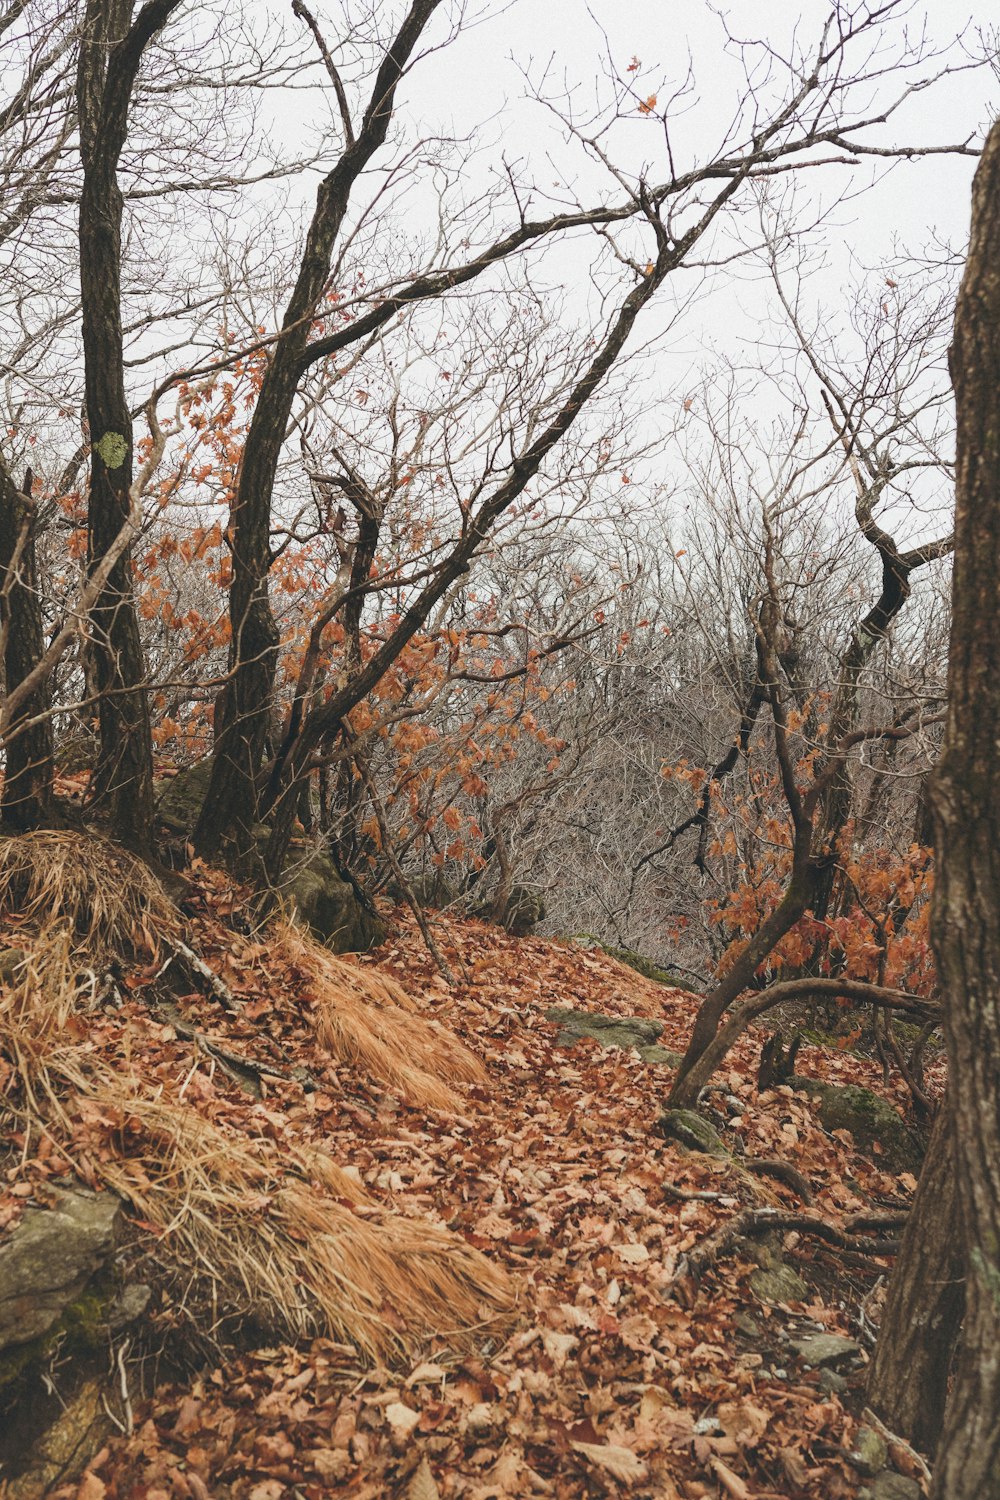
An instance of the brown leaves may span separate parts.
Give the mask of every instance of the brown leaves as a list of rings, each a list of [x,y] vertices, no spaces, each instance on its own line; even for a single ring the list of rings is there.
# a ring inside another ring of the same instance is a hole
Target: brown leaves
[[[370,1206],[359,1210],[365,1223],[389,1206],[404,1219],[441,1223],[514,1278],[520,1318],[510,1337],[457,1355],[449,1327],[429,1336],[406,1367],[367,1369],[347,1346],[318,1338],[306,1347],[254,1350],[192,1385],[160,1389],[130,1440],[118,1439],[89,1477],[90,1500],[129,1494],[267,1500],[400,1496],[400,1500],[595,1500],[634,1492],[676,1500],[810,1494],[828,1500],[851,1493],[839,1458],[848,1421],[837,1400],[819,1400],[815,1374],[790,1362],[785,1313],[763,1311],[747,1291],[748,1264],[724,1255],[704,1278],[677,1278],[683,1255],[749,1205],[778,1202],[785,1187],[664,1143],[651,1133],[664,1088],[664,1070],[592,1041],[561,1049],[543,1011],[554,1004],[622,1016],[653,1015],[664,1022],[663,1045],[680,1050],[691,1022],[691,999],[648,982],[605,955],[438,918],[439,941],[475,977],[459,991],[440,985],[408,917],[376,959],[359,960],[358,971],[404,982],[422,1016],[461,1037],[484,1065],[486,1084],[458,1082],[460,1113],[432,1115],[321,1051],[297,986],[302,978],[273,946],[244,942],[209,916],[199,917],[199,947],[213,961],[228,956],[227,982],[245,1004],[239,1016],[221,1016],[200,996],[189,1000],[194,1021],[233,1048],[262,1045],[247,1006],[266,1006],[268,1034],[289,1059],[310,1069],[322,1087],[307,1095],[290,1079],[269,1079],[259,1102],[147,1017],[137,989],[127,1013],[91,1018],[94,1047],[120,1056],[127,1023],[134,1064],[166,1091],[191,1073],[185,1096],[192,1110],[263,1149],[329,1162]],[[726,1075],[729,1141],[759,1155],[783,1154],[821,1188],[817,1210],[832,1221],[880,1191],[898,1195],[902,1186],[817,1129],[809,1104],[788,1088],[761,1097],[754,1087],[756,1045],[738,1045]],[[804,1243],[783,1252],[807,1278],[820,1270],[838,1289],[828,1308],[814,1301],[798,1324],[846,1331],[836,1264],[825,1247]],[[85,1122],[91,1152],[109,1149],[124,1121]],[[736,1330],[741,1312],[759,1325],[752,1341]],[[849,1056],[834,1059],[846,1079],[862,1065]],[[403,1310],[387,1303],[378,1314],[393,1326]],[[210,908],[225,906],[225,891],[212,883]],[[665,1185],[706,1198],[667,1198]],[[21,1180],[39,1182],[30,1162]]]

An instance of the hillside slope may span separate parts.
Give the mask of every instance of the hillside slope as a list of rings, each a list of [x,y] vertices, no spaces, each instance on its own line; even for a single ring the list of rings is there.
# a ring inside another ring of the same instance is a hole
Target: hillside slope
[[[238,1339],[216,1345],[205,1303],[167,1284],[154,1313],[175,1377],[135,1407],[132,1431],[113,1434],[80,1480],[51,1491],[57,1496],[277,1500],[321,1496],[498,1499],[507,1496],[854,1496],[867,1480],[857,1452],[864,1369],[897,1223],[914,1187],[913,1177],[856,1151],[847,1132],[826,1133],[809,1096],[788,1087],[758,1095],[754,1083],[760,1036],[744,1038],[707,1105],[726,1152],[708,1155],[656,1133],[670,1066],[583,1036],[570,1047],[550,1008],[662,1022],[661,1048],[683,1048],[695,997],[651,983],[605,954],[554,941],[514,937],[476,922],[434,918],[438,941],[462,983],[449,990],[406,912],[392,914],[392,937],[377,953],[350,962],[376,1010],[411,998],[413,1022],[389,1026],[373,1053],[368,1022],[354,1047],[349,1014],[324,1032],[316,972],[287,939],[239,934],[239,897],[214,873],[201,871],[187,904],[189,937],[222,986],[164,998],[162,956],[120,967],[113,993],[99,994],[87,1020],[87,1047],[251,1150],[320,1155],[342,1175],[322,1191],[343,1217],[383,1234],[378,1253],[402,1246],[398,1287],[333,1336],[305,1318],[296,1343],[246,1317]],[[10,1156],[0,1218],[7,1227],[66,1165],[45,1131]],[[73,1120],[77,1172],[103,1183],[129,1129],[91,1112]],[[810,1047],[799,1053],[799,1073],[882,1090],[880,1069],[850,1054]],[[886,1495],[918,1494],[919,1462],[900,1444],[881,1451],[869,1432],[860,1441]],[[148,1222],[129,1239],[130,1263],[153,1282],[173,1227]],[[416,1268],[423,1238],[447,1262],[478,1250],[452,1279]],[[262,1186],[249,1215],[267,1225],[283,1207],[280,1189]],[[142,1173],[124,1149],[114,1181],[139,1204]],[[452,1059],[438,1098],[429,1082],[442,1057]],[[22,926],[8,925],[5,942],[28,943]],[[808,1344],[819,1333],[855,1342]],[[444,1050],[420,1050],[432,1032]]]

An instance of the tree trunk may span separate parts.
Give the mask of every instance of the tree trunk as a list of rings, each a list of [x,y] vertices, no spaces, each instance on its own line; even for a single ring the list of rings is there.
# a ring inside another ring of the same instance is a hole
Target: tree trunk
[[[44,644],[41,604],[38,589],[35,547],[36,510],[30,499],[31,475],[26,476],[24,491],[20,494],[0,462],[0,626],[4,633],[4,682],[8,693],[23,681],[42,656]],[[17,831],[48,825],[52,819],[53,737],[49,683],[47,678],[13,721],[4,742],[5,768],[0,800],[0,822]]]
[[[410,9],[383,60],[356,140],[351,136],[337,165],[321,182],[297,278],[261,388],[247,437],[229,532],[232,555],[230,677],[220,697],[212,776],[193,839],[199,854],[212,855],[226,850],[243,859],[252,847],[257,811],[258,781],[277,665],[279,636],[269,602],[271,498],[277,467],[301,374],[312,321],[329,276],[331,257],[358,177],[385,140],[399,81],[421,34],[441,0],[412,0]]]
[[[891,1430],[907,1438],[927,1454],[934,1454],[940,1437],[952,1359],[964,1312],[964,1281],[961,1244],[955,1233],[958,1208],[952,1146],[952,1122],[946,1106],[938,1116],[892,1279],[867,1384],[868,1402]]]
[[[959,1211],[956,1222],[964,1241],[967,1313],[956,1378],[947,1409],[932,1493],[936,1500],[997,1500],[1000,1495],[1000,123],[990,132],[974,183],[970,250],[957,305],[951,363],[957,410],[956,532],[948,708],[943,755],[932,784],[939,868],[932,912],[932,938],[943,990]]]
[[[87,418],[91,442],[91,469],[88,508],[88,564],[92,571],[111,548],[130,515],[133,465],[132,424],[125,390],[121,300],[121,234],[123,203],[116,170],[126,137],[130,98],[143,49],[180,0],[150,0],[131,29],[132,0],[88,0],[77,74],[77,96],[83,176],[79,213],[81,300]],[[121,554],[89,617],[97,686],[101,749],[95,776],[96,799],[108,807],[113,829],[122,841],[141,850],[151,847],[153,822],[152,747],[143,655],[134,598],[130,548]]]

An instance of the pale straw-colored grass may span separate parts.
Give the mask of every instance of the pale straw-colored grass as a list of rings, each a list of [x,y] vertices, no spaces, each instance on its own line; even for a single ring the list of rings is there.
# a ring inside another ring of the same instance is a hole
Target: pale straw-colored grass
[[[336,956],[297,927],[287,922],[278,924],[274,933],[275,950],[300,973],[300,993],[313,1003],[317,1040],[333,1057],[395,1091],[414,1107],[446,1111],[459,1110],[463,1104],[451,1085],[459,1083],[485,1084],[486,1074],[481,1062],[448,1030],[429,1017],[420,1014],[416,1003],[399,984],[371,969]]]
[[[506,1318],[513,1306],[511,1285],[505,1274],[457,1236],[432,1223],[392,1216],[371,1205],[362,1187],[322,1152],[258,1138],[207,1118],[185,1099],[145,1090],[139,1058],[117,1069],[88,1046],[85,1014],[89,991],[76,980],[68,941],[62,937],[30,956],[14,985],[0,989],[0,1050],[15,1070],[7,1097],[31,1131],[45,1128],[69,1163],[85,1160],[95,1178],[124,1198],[157,1239],[149,1261],[211,1337],[243,1320],[283,1338],[324,1334],[352,1342],[370,1360],[399,1360],[435,1334],[459,1345],[475,1342],[484,1325]]]
[[[177,911],[148,867],[132,853],[94,834],[44,830],[0,838],[0,912],[24,917],[42,934],[62,923],[72,934],[76,942],[95,959],[106,952],[127,953],[141,944],[155,951],[161,938],[177,934],[180,925]]]

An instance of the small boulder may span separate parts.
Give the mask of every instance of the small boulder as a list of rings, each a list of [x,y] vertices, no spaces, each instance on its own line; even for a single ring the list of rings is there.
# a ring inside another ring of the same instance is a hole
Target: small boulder
[[[918,1481],[884,1468],[867,1486],[858,1491],[858,1500],[922,1500],[923,1492]]]
[[[856,1433],[848,1455],[848,1460],[859,1473],[868,1476],[877,1475],[886,1465],[888,1458],[887,1446],[881,1437],[870,1427],[861,1426]]]
[[[524,886],[516,885],[511,888],[501,920],[503,926],[514,936],[522,937],[531,935],[546,916],[545,902],[541,893]]]
[[[206,757],[177,771],[165,784],[159,794],[156,805],[157,816],[174,832],[187,835],[192,832],[196,824],[209,787],[213,762],[211,757]]]
[[[649,1047],[656,1042],[663,1030],[663,1023],[649,1018],[615,1017],[556,1006],[546,1010],[546,1019],[560,1025],[561,1029],[556,1040],[556,1045],[570,1047],[586,1036],[592,1038],[605,1048]]]
[[[906,1171],[919,1174],[924,1154],[918,1137],[906,1125],[891,1103],[869,1090],[855,1085],[837,1086],[797,1076],[791,1080],[793,1086],[819,1098],[819,1119],[827,1131],[848,1130],[853,1137],[856,1148],[896,1173]]]
[[[691,1150],[714,1156],[725,1156],[729,1154],[718,1133],[711,1124],[695,1111],[683,1109],[667,1109],[661,1114],[658,1124],[659,1133],[667,1139],[676,1141]]]
[[[337,953],[363,952],[383,941],[386,929],[378,918],[361,904],[352,886],[341,877],[330,857],[320,851],[310,851],[305,858],[297,858],[293,849],[279,892],[282,901],[291,908],[317,939]]]
[[[683,1060],[681,1054],[657,1044],[646,1046],[640,1046],[636,1049],[643,1061],[652,1065],[664,1065],[677,1069]]]
[[[759,1267],[750,1275],[749,1283],[751,1290],[764,1302],[771,1304],[781,1304],[806,1300],[808,1296],[808,1288],[802,1278],[786,1264],[772,1268]]]
[[[284,904],[295,911],[316,938],[337,953],[366,951],[384,940],[385,928],[375,913],[363,904],[351,883],[343,879],[329,855],[315,848],[302,849],[293,846],[286,862],[286,868],[278,892]],[[157,816],[173,831],[188,836],[195,827],[212,773],[212,757],[207,757],[183,769],[167,782],[157,801]],[[269,828],[262,823],[253,830],[259,853],[269,838]]]
[[[801,1340],[793,1341],[792,1346],[806,1364],[813,1367],[834,1366],[849,1359],[854,1360],[862,1348],[858,1342],[850,1338],[829,1334],[816,1334]]]

